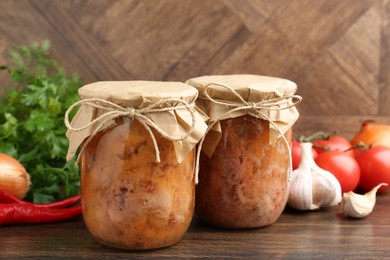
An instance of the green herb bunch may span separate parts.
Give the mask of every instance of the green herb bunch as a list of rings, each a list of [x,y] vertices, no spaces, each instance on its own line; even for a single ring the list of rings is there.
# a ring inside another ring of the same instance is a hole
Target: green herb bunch
[[[50,42],[46,40],[41,43],[33,43],[29,46],[21,46],[9,51],[12,61],[10,65],[0,67],[2,71],[9,72],[11,80],[8,86],[6,97],[0,98],[0,152],[8,154],[19,160],[31,177],[32,186],[25,199],[31,201],[39,203],[58,200],[80,193],[80,184],[79,169],[71,162],[66,162],[66,154],[68,146],[68,141],[65,134],[64,115],[68,107],[78,100],[77,90],[81,85],[81,79],[77,74],[67,75],[64,69],[53,59],[49,57]]]

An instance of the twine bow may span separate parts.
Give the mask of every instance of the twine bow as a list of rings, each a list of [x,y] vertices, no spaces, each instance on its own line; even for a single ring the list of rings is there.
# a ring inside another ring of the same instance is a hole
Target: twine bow
[[[205,134],[199,143],[196,158],[196,167],[195,182],[198,183],[199,162],[201,149],[205,138],[207,134],[213,126],[221,120],[227,115],[231,113],[244,110],[248,110],[253,112],[257,114],[260,118],[268,121],[278,132],[281,136],[285,143],[288,150],[289,156],[289,171],[288,180],[291,180],[292,164],[291,149],[288,141],[280,129],[275,122],[264,113],[263,114],[262,110],[283,110],[288,109],[295,106],[300,103],[302,99],[299,95],[295,95],[279,97],[266,100],[258,102],[249,102],[243,99],[239,93],[230,87],[226,85],[219,83],[210,83],[205,85],[204,92],[205,97],[213,103],[229,107],[233,107],[229,111],[217,117],[209,126]],[[225,88],[231,92],[234,96],[238,98],[239,102],[235,102],[215,99],[209,95],[208,91],[211,86],[217,86]]]
[[[156,161],[158,164],[160,161],[159,148],[155,137],[151,128],[154,128],[160,135],[169,140],[174,141],[181,141],[185,139],[193,132],[196,123],[195,106],[194,102],[189,103],[181,99],[170,98],[161,100],[148,106],[143,108],[123,107],[112,102],[98,98],[92,98],[88,99],[83,99],[70,106],[66,112],[64,122],[69,131],[80,132],[94,125],[97,125],[91,135],[89,135],[81,149],[76,161],[78,165],[81,155],[87,146],[98,132],[103,129],[104,125],[110,121],[120,117],[125,116],[136,120],[142,124],[149,134],[152,140],[155,151]],[[168,134],[149,118],[148,119],[147,114],[167,112],[184,109],[190,112],[192,118],[192,122],[190,127],[183,136],[175,137]],[[73,127],[69,120],[69,115],[78,105],[86,106],[102,110],[107,111],[84,126],[78,127]],[[164,105],[164,108],[159,106]]]

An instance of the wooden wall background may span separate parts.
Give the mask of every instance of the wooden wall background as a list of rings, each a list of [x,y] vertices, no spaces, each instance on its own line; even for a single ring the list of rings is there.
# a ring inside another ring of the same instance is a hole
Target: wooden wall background
[[[182,81],[199,75],[214,74],[249,73],[282,77],[295,81],[299,88],[298,93],[305,99],[299,107],[301,116],[295,127],[295,134],[307,134],[319,130],[331,131],[336,129],[348,137],[355,134],[363,120],[374,119],[380,122],[390,123],[390,0],[191,0],[114,0],[110,1],[84,0],[0,0],[0,64],[7,62],[6,50],[19,44],[26,44],[33,40],[50,39],[52,46],[51,53],[64,67],[81,75],[86,83],[102,80],[161,80]],[[7,83],[6,77],[0,74],[0,89],[4,89]]]

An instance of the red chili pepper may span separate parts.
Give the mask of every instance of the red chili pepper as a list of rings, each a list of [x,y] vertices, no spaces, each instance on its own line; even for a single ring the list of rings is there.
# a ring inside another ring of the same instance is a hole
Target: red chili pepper
[[[1,190],[0,191],[0,202],[3,203],[21,203],[24,201],[22,200],[21,200],[12,195],[5,191]]]
[[[77,206],[69,208],[58,209],[37,207],[30,204],[8,203],[6,204],[0,204],[0,225],[21,224],[30,224],[47,223],[58,222],[72,219],[82,214],[81,206]]]
[[[79,201],[81,197],[82,196],[78,195],[76,196],[70,197],[66,199],[63,200],[50,203],[41,204],[33,203],[32,204],[37,207],[44,208],[58,209],[65,208],[69,206],[73,205]],[[26,202],[25,200],[24,202]]]
[[[48,208],[65,208],[74,204],[80,200],[80,195],[74,196],[63,200],[50,203],[46,203],[42,204],[28,202],[20,199],[2,190],[0,190],[0,203],[16,203],[26,205],[33,205],[37,207]]]

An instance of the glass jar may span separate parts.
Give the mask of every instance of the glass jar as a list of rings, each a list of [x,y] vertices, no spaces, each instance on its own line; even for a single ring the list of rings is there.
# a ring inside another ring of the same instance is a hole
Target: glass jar
[[[156,134],[156,138],[160,148],[161,163],[156,164],[153,144],[149,135],[141,124],[128,118],[118,118],[116,126],[97,134],[86,148],[81,161],[82,200],[83,216],[86,226],[94,238],[102,244],[114,247],[136,249],[147,249],[165,247],[177,243],[182,237],[190,224],[193,214],[195,188],[193,175],[194,155],[192,150],[181,163],[177,162],[172,142]]]
[[[294,108],[280,109],[280,104],[275,108],[272,104],[274,99],[285,102],[284,106],[293,106],[290,95],[294,93],[296,87],[294,83],[280,79],[251,75],[227,75],[223,76],[206,76],[190,80],[186,82],[196,87],[200,92],[199,105],[210,117],[210,123],[211,131],[207,134],[200,157],[199,183],[196,187],[196,212],[198,219],[209,224],[224,228],[255,228],[272,224],[278,219],[285,207],[288,197],[288,181],[291,171],[290,150],[292,134],[291,127],[298,115]],[[285,120],[280,128],[278,126],[280,118],[275,118],[269,108],[276,109],[278,116]],[[266,106],[260,102],[271,100]]]
[[[274,223],[282,212],[286,204],[288,196],[288,184],[286,180],[288,176],[289,162],[288,148],[282,139],[278,140],[275,146],[271,146],[268,141],[269,126],[267,121],[248,115],[244,115],[237,118],[222,120],[221,125],[222,136],[211,158],[202,153],[200,162],[199,183],[196,188],[196,211],[199,219],[216,226],[228,228],[248,228],[265,226]],[[286,136],[291,143],[291,131],[287,131]]]
[[[194,211],[195,188],[194,175],[195,145],[207,127],[199,115],[195,114],[190,115],[188,110],[195,101],[198,90],[182,83],[132,82],[103,82],[85,86],[79,90],[81,107],[71,124],[81,128],[69,128],[70,147],[75,147],[82,139],[81,150],[81,198],[83,218],[87,228],[96,241],[107,246],[126,249],[141,250],[167,247],[180,241],[190,224]],[[193,121],[195,115],[195,123],[190,132],[186,132]],[[188,106],[182,106],[180,102],[182,98]],[[107,125],[96,130],[97,125]],[[156,161],[157,154],[160,162]],[[155,103],[162,104],[156,107]],[[163,124],[170,121],[169,125]]]

